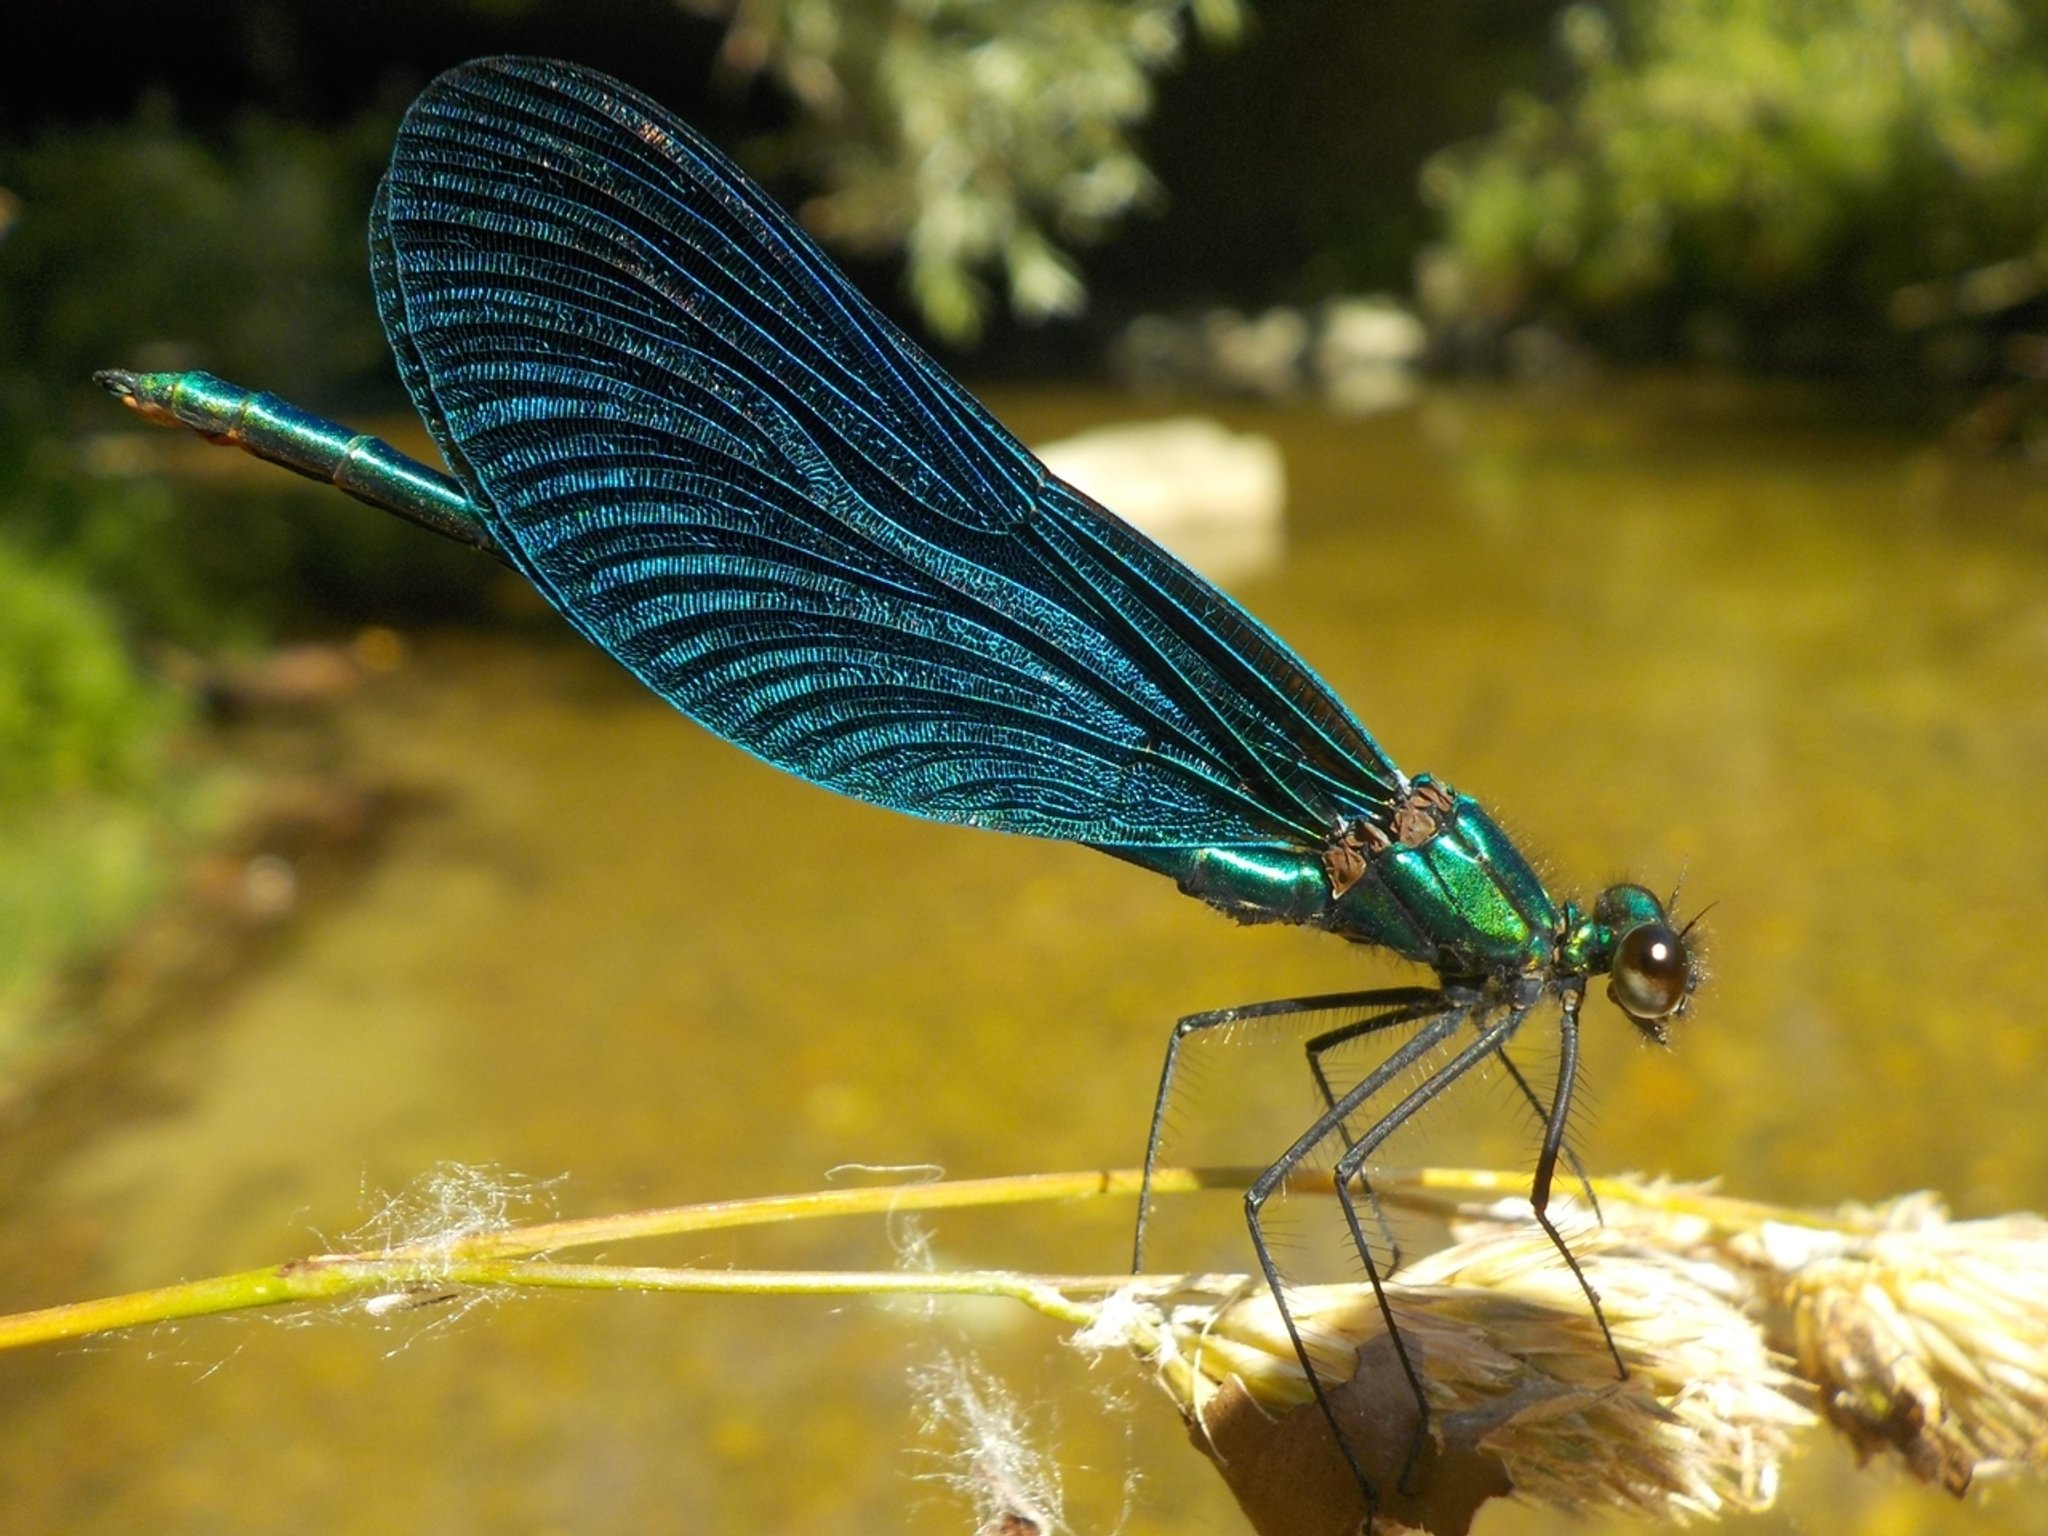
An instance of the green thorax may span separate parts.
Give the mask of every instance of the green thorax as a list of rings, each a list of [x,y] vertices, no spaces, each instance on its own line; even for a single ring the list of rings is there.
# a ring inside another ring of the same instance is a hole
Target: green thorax
[[[1183,890],[1247,922],[1280,921],[1323,927],[1355,942],[1377,945],[1430,966],[1447,979],[1476,979],[1513,972],[1549,970],[1560,957],[1574,970],[1607,947],[1573,907],[1559,908],[1518,849],[1477,802],[1419,775],[1389,833],[1374,830],[1373,843],[1348,871],[1326,850],[1112,849],[1122,856],[1175,877]]]
[[[1362,876],[1332,902],[1326,927],[1353,941],[1381,945],[1428,964],[1447,977],[1473,977],[1548,967],[1561,924],[1559,910],[1520,851],[1475,800],[1435,785],[1447,808],[1369,861]],[[1431,788],[1425,775],[1414,781],[1419,789]]]

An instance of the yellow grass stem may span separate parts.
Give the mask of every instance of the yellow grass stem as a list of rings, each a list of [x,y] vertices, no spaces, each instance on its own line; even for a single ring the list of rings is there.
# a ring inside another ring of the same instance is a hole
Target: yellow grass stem
[[[516,1262],[526,1256],[584,1246],[828,1218],[991,1207],[1011,1204],[1136,1195],[1143,1175],[1133,1169],[862,1187],[705,1203],[596,1217],[511,1225],[487,1231],[435,1234],[359,1252],[313,1255],[268,1267],[0,1317],[0,1349],[68,1340],[149,1324],[288,1304],[430,1292],[456,1287],[527,1287],[772,1294],[871,1294],[982,1295],[1016,1299],[1062,1321],[1084,1323],[1064,1294],[1098,1294],[1129,1282],[1130,1277],[1064,1277],[1040,1283],[1003,1271],[933,1274],[886,1272],[835,1274]],[[1243,1186],[1252,1169],[1160,1169],[1153,1186],[1157,1196]]]
[[[1289,1309],[1352,1449],[1384,1491],[1378,1523],[1458,1533],[1487,1499],[1505,1494],[1576,1510],[1609,1507],[1672,1520],[1768,1505],[1791,1433],[1819,1413],[1865,1456],[1893,1458],[1914,1475],[1960,1494],[1977,1475],[2048,1470],[2048,1223],[2026,1216],[1954,1223],[1930,1196],[1825,1212],[1790,1210],[1665,1182],[1594,1180],[1602,1222],[1579,1221],[1573,1250],[1598,1293],[1628,1372],[1620,1376],[1578,1284],[1528,1217],[1526,1174],[1430,1169],[1375,1177],[1381,1207],[1424,1211],[1450,1222],[1454,1243],[1409,1265],[1385,1288],[1429,1403],[1423,1420],[1372,1289],[1360,1284],[1288,1287]],[[374,1314],[527,1288],[763,1295],[995,1297],[1017,1301],[1075,1330],[1077,1344],[1146,1360],[1262,1534],[1354,1526],[1363,1515],[1359,1484],[1335,1444],[1271,1292],[1243,1276],[1057,1276],[1009,1272],[858,1272],[707,1269],[575,1262],[558,1255],[576,1247],[799,1221],[1136,1195],[1140,1174],[1125,1170],[851,1188],[520,1225],[508,1220],[520,1187],[487,1171],[445,1168],[388,1204],[372,1227],[388,1241],[209,1279],[0,1317],[0,1349],[284,1303],[352,1303]],[[1156,1196],[1243,1187],[1253,1169],[1163,1169],[1152,1182]]]

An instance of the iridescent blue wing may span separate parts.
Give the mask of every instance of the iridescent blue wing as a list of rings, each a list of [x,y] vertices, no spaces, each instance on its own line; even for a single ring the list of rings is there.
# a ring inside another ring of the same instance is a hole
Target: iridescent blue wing
[[[407,112],[373,217],[373,266],[383,316],[415,403],[509,556],[575,625],[668,700],[717,733],[814,783],[921,816],[1125,849],[1210,845],[1316,847],[1341,817],[1384,820],[1401,778],[1354,718],[1294,655],[1224,594],[1046,470],[872,305],[763,192],[662,108],[605,76],[558,62],[496,58],[438,78]]]

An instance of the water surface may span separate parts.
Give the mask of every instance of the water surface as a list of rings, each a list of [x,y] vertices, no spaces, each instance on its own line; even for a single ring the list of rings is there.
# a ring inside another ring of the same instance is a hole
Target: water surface
[[[1723,1178],[1731,1193],[1802,1203],[1940,1189],[1965,1216],[2048,1206],[2041,1094],[2048,910],[2048,480],[2019,463],[1974,461],[1860,418],[1855,402],[1787,390],[1627,383],[1544,399],[1459,390],[1362,424],[1279,407],[1231,413],[1282,441],[1293,491],[1285,562],[1237,590],[1336,686],[1409,772],[1430,770],[1490,803],[1563,893],[1630,876],[1710,902],[1710,980],[1669,1053],[1648,1048],[1605,1002],[1589,1004],[1582,1152],[1593,1169]],[[568,637],[418,636],[411,666],[347,708],[334,727],[347,770],[407,787],[414,802],[365,876],[312,910],[204,1022],[112,1053],[96,1101],[4,1204],[2,1303],[22,1307],[262,1263],[343,1240],[374,1192],[450,1158],[555,1180],[541,1202],[571,1214],[820,1186],[842,1164],[939,1165],[958,1176],[1131,1163],[1167,1029],[1175,1015],[1230,1002],[1415,979],[1393,963],[1308,932],[1237,929],[1152,876],[1085,850],[925,825],[814,791],[709,738]],[[940,1311],[800,1301],[564,1296],[390,1322],[215,1320],[0,1360],[0,1507],[16,1532],[967,1532],[969,1511],[935,1483],[907,1373],[947,1352],[972,1354],[1008,1382],[1068,1469],[1075,1530],[1235,1532],[1242,1523],[1145,1382],[1074,1357],[1043,1322],[992,1304]],[[2048,1494],[2022,1486],[1962,1506],[1882,1472],[1859,1473],[1817,1433],[1762,1530],[2048,1530]],[[938,1262],[1099,1272],[1123,1262],[1129,1210],[1087,1207],[950,1218],[934,1226]],[[620,1260],[869,1267],[895,1263],[888,1231],[851,1224],[634,1249]],[[1170,1220],[1164,1262],[1244,1264],[1231,1197]],[[1018,428],[1041,438],[1132,412],[1106,396],[998,400]],[[1251,1158],[1290,1140],[1308,1096],[1292,1077],[1214,1149]],[[1532,1141],[1514,1117],[1449,1152],[1512,1163]],[[1498,1506],[1480,1531],[1563,1526]]]

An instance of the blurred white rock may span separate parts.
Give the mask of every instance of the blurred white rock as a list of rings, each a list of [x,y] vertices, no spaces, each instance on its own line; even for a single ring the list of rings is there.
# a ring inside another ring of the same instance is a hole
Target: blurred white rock
[[[1429,344],[1428,330],[1414,313],[1390,296],[1332,299],[1323,308],[1314,353],[1314,368],[1326,401],[1335,411],[1353,416],[1377,413],[1410,403],[1417,391],[1417,371]]]
[[[1317,346],[1317,366],[1326,373],[1340,371],[1347,367],[1385,365],[1417,366],[1425,353],[1429,340],[1427,328],[1413,312],[1389,295],[1332,299],[1323,306]]]
[[[1206,349],[1211,386],[1229,393],[1247,394],[1265,398],[1281,398],[1299,388],[1302,363],[1311,340],[1308,320],[1296,310],[1277,307],[1253,318],[1230,309],[1211,310],[1202,318],[1201,333]]]
[[[1213,419],[1193,416],[1099,428],[1034,448],[1050,469],[1214,579],[1225,581],[1252,575],[1276,565],[1282,553],[1285,500],[1284,460],[1275,441],[1258,433],[1236,433]]]
[[[1196,392],[1279,400],[1316,392],[1338,413],[1357,416],[1404,406],[1414,398],[1431,345],[1429,329],[1410,307],[1390,295],[1330,298],[1311,313],[1279,306],[1252,317],[1231,309],[1215,309],[1194,317],[1143,315],[1128,323],[1110,347],[1111,370],[1128,386],[1147,393]]]

